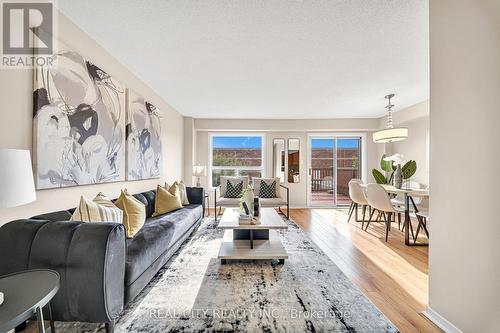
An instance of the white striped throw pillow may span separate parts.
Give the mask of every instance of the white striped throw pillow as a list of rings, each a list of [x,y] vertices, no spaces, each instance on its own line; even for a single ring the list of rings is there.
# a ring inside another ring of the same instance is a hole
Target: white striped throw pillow
[[[93,199],[95,200],[90,200],[82,196],[81,197],[79,206],[75,210],[73,214],[71,219],[72,221],[93,222],[109,222],[122,223],[123,217],[123,211],[114,205],[111,200],[101,193],[100,193]]]

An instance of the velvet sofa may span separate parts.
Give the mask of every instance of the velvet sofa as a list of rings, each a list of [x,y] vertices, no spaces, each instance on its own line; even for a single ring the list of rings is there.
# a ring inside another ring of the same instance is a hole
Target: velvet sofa
[[[55,320],[106,323],[106,331],[112,333],[115,321],[127,303],[134,299],[197,227],[204,216],[204,194],[202,188],[186,188],[190,205],[163,215],[152,217],[155,205],[155,190],[133,195],[146,205],[146,223],[132,239],[126,239],[123,224],[105,222],[91,223],[69,221],[74,209],[49,213],[7,223],[0,228],[0,275],[29,269],[48,268],[57,271],[61,278],[61,287],[52,302],[52,309]]]

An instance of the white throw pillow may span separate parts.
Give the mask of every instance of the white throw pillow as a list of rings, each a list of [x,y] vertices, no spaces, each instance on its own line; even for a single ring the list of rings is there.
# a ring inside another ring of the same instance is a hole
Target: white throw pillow
[[[75,210],[72,216],[71,221],[93,222],[109,222],[122,223],[123,219],[123,211],[117,207],[105,196],[101,193],[99,193],[94,200],[90,200],[82,196],[81,195],[79,206]]]
[[[183,206],[186,206],[190,204],[190,203],[187,196],[187,192],[186,185],[181,181],[177,184],[180,191],[182,203]]]

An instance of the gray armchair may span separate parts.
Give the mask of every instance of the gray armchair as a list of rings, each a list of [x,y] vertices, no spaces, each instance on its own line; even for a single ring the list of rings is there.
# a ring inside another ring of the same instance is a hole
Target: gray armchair
[[[279,212],[289,220],[289,188],[281,184],[279,178],[253,178],[254,190],[254,194],[257,198],[260,192],[260,186],[261,180],[268,182],[272,181],[276,181],[276,184],[279,184],[279,187],[276,188],[276,198],[260,198],[260,203],[261,207],[265,207],[278,208]],[[286,215],[281,209],[282,207],[286,207]],[[285,191],[285,193],[282,192]]]
[[[227,185],[227,181],[236,182],[243,181],[243,190],[249,185],[249,180],[248,176],[236,177],[224,176],[220,176],[220,185],[214,189],[215,214],[215,219],[217,222],[217,218],[220,213],[221,208],[235,208],[239,207],[240,198],[230,198],[226,197]],[[219,211],[217,211],[217,207],[219,207]],[[219,197],[216,195],[219,194]]]

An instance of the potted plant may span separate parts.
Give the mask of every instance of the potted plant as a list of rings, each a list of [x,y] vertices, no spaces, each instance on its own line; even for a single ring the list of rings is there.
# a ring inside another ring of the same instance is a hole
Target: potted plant
[[[415,160],[410,160],[405,163],[404,159],[402,154],[397,153],[388,157],[385,153],[381,159],[381,169],[386,172],[386,175],[390,173],[390,177],[388,178],[380,171],[377,169],[372,169],[372,174],[375,180],[379,184],[390,184],[394,181],[394,186],[401,189],[403,180],[407,180],[412,177],[415,173],[417,168],[417,164]]]

